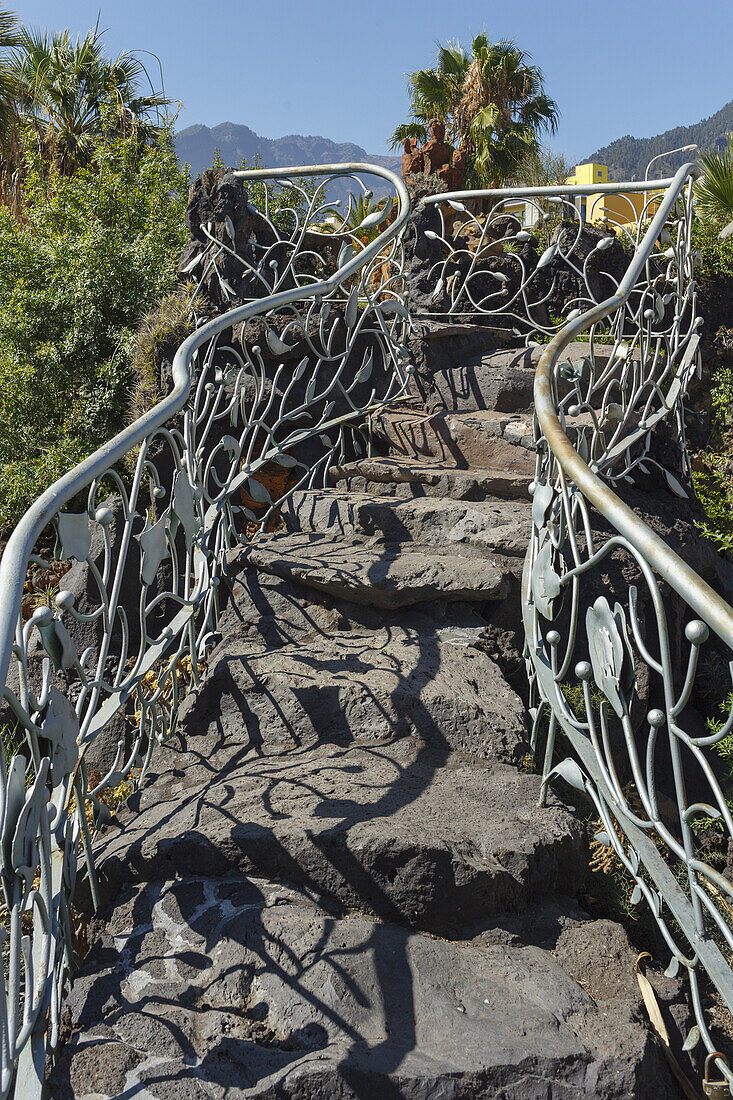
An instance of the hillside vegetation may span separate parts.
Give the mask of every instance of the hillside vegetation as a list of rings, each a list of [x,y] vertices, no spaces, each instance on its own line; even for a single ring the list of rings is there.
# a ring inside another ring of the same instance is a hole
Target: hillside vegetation
[[[187,235],[184,222],[188,178],[175,161],[171,122],[163,114],[169,100],[151,89],[143,64],[133,52],[110,57],[97,27],[77,38],[68,30],[56,32],[23,28],[12,14],[0,9],[0,535],[4,536],[40,491],[120,430],[132,416],[131,399],[136,387],[138,329],[144,317],[175,289],[177,260]]]
[[[609,179],[615,181],[643,179],[647,165],[652,158],[668,150],[696,143],[703,152],[723,143],[726,134],[733,131],[733,100],[710,117],[688,126],[678,126],[653,137],[641,138],[626,135],[595,151],[584,161],[605,164],[609,167]],[[692,153],[672,155],[657,163],[658,173],[666,175],[694,157]]]

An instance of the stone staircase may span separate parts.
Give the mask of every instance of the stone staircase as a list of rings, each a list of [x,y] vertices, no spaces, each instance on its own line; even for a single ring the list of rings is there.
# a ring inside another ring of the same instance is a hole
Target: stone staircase
[[[660,1046],[644,1023],[632,949],[621,926],[589,917],[575,903],[588,861],[582,824],[554,795],[539,809],[539,778],[522,768],[528,750],[522,701],[517,693],[520,638],[519,578],[530,525],[528,484],[532,477],[531,380],[537,353],[500,351],[428,377],[417,375],[412,403],[386,410],[372,425],[382,454],[333,469],[333,489],[294,494],[283,516],[285,529],[232,554],[219,643],[182,708],[175,736],[156,754],[153,777],[96,840],[97,860],[106,907],[68,1000],[66,1045],[50,1079],[54,1098],[373,1100],[649,1098],[678,1096]],[[672,1019],[684,1016],[678,982],[655,973],[651,977]]]

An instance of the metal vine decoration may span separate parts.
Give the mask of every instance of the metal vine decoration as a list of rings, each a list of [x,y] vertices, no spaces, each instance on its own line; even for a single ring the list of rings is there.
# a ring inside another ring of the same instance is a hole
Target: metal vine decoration
[[[351,453],[353,435],[371,411],[404,392],[408,378],[404,343],[408,316],[405,303],[401,233],[409,209],[403,181],[367,164],[238,173],[247,186],[259,187],[264,200],[256,211],[257,235],[241,240],[242,255],[233,250],[237,229],[229,218],[219,242],[211,231],[198,259],[200,287],[209,271],[234,308],[199,325],[180,347],[173,362],[173,392],[152,410],[44,493],[20,521],[0,560],[0,668],[6,724],[18,744],[8,766],[0,752],[0,869],[4,906],[0,918],[4,968],[0,981],[0,1098],[41,1096],[45,1057],[58,1047],[61,1003],[75,961],[71,910],[79,847],[85,856],[92,897],[98,899],[89,824],[105,816],[100,793],[127,778],[142,783],[156,746],[175,730],[179,697],[189,681],[195,682],[216,636],[220,586],[226,574],[226,551],[274,524],[284,497],[301,487],[324,482],[330,465]],[[53,556],[86,573],[85,595],[81,605],[63,580],[53,605],[22,614],[23,583],[28,565],[51,566],[36,547],[53,543]],[[328,183],[346,178],[363,191],[362,175],[372,172],[392,185],[397,199],[380,206],[360,196],[363,218],[353,218],[357,200],[323,228]],[[109,727],[120,731],[115,760],[104,775],[92,778],[85,761],[86,748]],[[235,300],[220,271],[224,256],[241,268],[240,294]],[[292,204],[275,209],[268,194],[272,186]],[[315,186],[305,191],[301,180],[318,176]]]
[[[434,212],[435,228],[423,231],[430,243],[433,261],[425,280],[432,287],[426,316],[494,320],[530,343],[559,331],[565,325],[615,293],[623,273],[638,248],[645,229],[659,207],[663,192],[643,184],[598,185],[598,194],[578,186],[456,192],[427,196],[422,206]],[[606,195],[614,195],[614,208],[605,209]],[[560,303],[556,300],[562,283],[567,288]],[[476,209],[482,205],[490,207],[485,214]],[[642,193],[638,204],[633,199],[634,193]]]
[[[563,328],[543,353],[535,380],[537,466],[532,505],[533,534],[525,566],[523,604],[534,752],[544,751],[543,788],[558,775],[589,797],[598,817],[596,844],[604,846],[632,880],[630,904],[648,903],[669,951],[668,974],[687,973],[696,1021],[684,1044],[689,1050],[701,1042],[710,1055],[717,1049],[704,1003],[711,996],[733,1011],[733,886],[721,869],[733,831],[733,807],[721,756],[733,743],[733,611],[622,498],[630,494],[637,510],[668,495],[673,515],[685,508],[689,471],[684,446],[683,397],[698,363],[700,319],[697,315],[694,269],[698,259],[691,244],[693,167],[688,165],[675,176],[615,293]],[[698,708],[709,703],[711,669],[727,714],[704,721]],[[561,730],[574,755],[554,764],[557,730]],[[574,340],[586,340],[588,355],[566,358]],[[666,432],[665,465],[655,451],[659,431]],[[733,1077],[723,1059],[714,1059],[729,1085]],[[672,444],[677,452],[677,472],[669,470]]]
[[[41,1096],[45,1059],[58,1045],[61,1002],[75,960],[71,907],[80,848],[94,898],[96,887],[89,823],[104,817],[101,793],[126,778],[142,782],[156,746],[175,729],[180,694],[197,677],[215,638],[228,550],[275,526],[283,500],[296,489],[325,483],[329,467],[359,448],[358,430],[367,414],[406,393],[410,370],[405,336],[412,321],[406,294],[402,237],[410,206],[403,181],[372,165],[343,165],[236,173],[229,182],[236,216],[204,223],[182,273],[193,281],[198,314],[218,303],[224,312],[200,323],[175,354],[172,392],[128,429],[42,494],[17,526],[0,562],[0,668],[5,716],[19,743],[8,765],[0,753],[0,857],[3,984],[0,990],[0,1098]],[[670,950],[669,973],[688,973],[697,1021],[686,1043],[715,1049],[706,1020],[702,976],[729,1008],[733,1005],[731,886],[703,850],[703,832],[733,835],[729,798],[714,762],[733,734],[733,706],[720,723],[702,724],[695,710],[701,676],[717,662],[732,677],[733,612],[620,497],[662,487],[684,507],[688,481],[682,402],[699,357],[692,224],[691,166],[646,200],[640,221],[620,228],[627,249],[604,228],[591,231],[592,202],[583,208],[578,187],[428,196],[441,226],[430,245],[448,251],[431,267],[437,313],[495,319],[530,341],[554,335],[540,361],[535,382],[537,463],[523,592],[534,751],[544,748],[543,789],[558,774],[586,793],[599,815],[598,837],[634,880],[631,902],[648,901]],[[28,565],[47,566],[51,530],[57,557],[84,572],[86,597],[80,602],[65,583],[52,605],[23,614],[22,593]],[[526,203],[543,213],[555,205],[564,217],[541,253],[533,248],[517,212]],[[110,727],[121,730],[115,758],[104,776],[90,776],[85,750]],[[360,178],[369,172],[390,182],[397,205],[375,203]],[[342,214],[327,197],[334,179],[349,179],[353,196]],[[564,277],[571,288],[558,319],[549,309]],[[573,748],[573,757],[554,763],[558,727]],[[473,234],[446,228],[449,209]],[[472,202],[489,200],[489,215],[469,214]],[[670,440],[677,445],[677,465],[670,470]]]

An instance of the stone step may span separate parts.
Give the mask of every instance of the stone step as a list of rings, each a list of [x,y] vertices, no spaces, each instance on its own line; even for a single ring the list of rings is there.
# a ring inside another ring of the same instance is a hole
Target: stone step
[[[540,779],[508,765],[435,749],[412,737],[382,744],[361,740],[347,745],[321,744],[269,754],[242,753],[236,744],[218,754],[216,772],[203,760],[194,736],[174,767],[159,775],[119,816],[120,826],[94,852],[105,896],[114,898],[125,883],[158,878],[162,872],[172,877],[239,873],[269,878],[311,891],[343,912],[356,911],[442,935],[457,935],[489,916],[519,910],[557,890],[576,891],[583,883],[586,854],[581,824],[557,801],[538,809]]]
[[[517,447],[534,450],[532,421],[530,417],[485,410],[459,413],[442,411],[435,413],[395,406],[384,410],[372,418],[371,425],[376,442],[387,448],[391,454],[414,458],[433,458],[460,468],[509,468],[519,459],[515,452]]]
[[[109,1099],[129,1096],[165,1100],[461,1100],[493,1097],[520,1100],[640,1100],[679,1095],[660,1046],[646,1028],[633,973],[633,953],[622,929],[608,922],[583,920],[573,912],[537,912],[532,928],[555,927],[546,946],[449,942],[361,916],[339,919],[296,893],[262,881],[206,877],[153,882],[123,891],[109,921],[84,960],[65,1005],[66,1039],[50,1078],[50,1091],[55,1100]],[[663,1005],[671,999],[669,980],[651,973]],[[591,982],[581,968],[591,946],[594,966]]]
[[[410,391],[431,410],[465,411],[472,410],[492,410],[506,414],[531,412],[534,403],[533,392],[535,372],[546,345],[527,348],[500,350],[455,361],[451,355],[437,357],[433,354],[423,361],[418,360]],[[591,350],[586,342],[577,342],[569,345],[562,355],[562,362],[575,362],[588,356]],[[594,348],[598,373],[607,364],[610,350],[600,344]],[[570,390],[570,383],[560,382],[560,397]],[[631,351],[631,357],[638,357],[638,351]]]
[[[514,447],[511,463],[503,468],[491,469],[480,468],[462,469],[435,459],[412,459],[395,456],[366,458],[330,468],[331,480],[340,487],[359,492],[383,493],[405,497],[432,496],[447,497],[459,500],[484,500],[491,497],[506,499],[529,499],[528,487],[534,477],[535,465],[532,453],[522,448]]]
[[[300,491],[292,494],[281,513],[289,529],[325,533],[348,537],[379,537],[393,543],[411,542],[423,546],[437,546],[464,554],[479,549],[511,557],[524,558],[531,534],[531,506],[530,502],[495,500],[471,502],[435,497],[402,498],[329,489]]]
[[[161,747],[155,768],[181,767],[180,746],[208,755],[216,768],[219,748],[230,741],[244,750],[272,751],[295,746],[308,747],[318,742],[345,744],[357,739],[381,743],[405,736],[417,738],[443,751],[464,751],[481,758],[520,764],[526,752],[524,706],[488,653],[490,631],[472,610],[449,604],[445,621],[416,611],[402,612],[398,621],[385,624],[372,608],[363,611],[377,621],[369,628],[340,617],[317,619],[304,608],[297,622],[294,608],[286,628],[293,639],[267,646],[259,632],[262,603],[268,602],[277,614],[288,599],[295,601],[295,586],[280,585],[267,602],[259,596],[243,613],[249,623],[227,617],[221,625],[227,632],[210,655],[199,686],[188,692],[179,709],[177,751]],[[275,631],[265,628],[268,640]]]
[[[249,551],[248,562],[256,569],[292,580],[338,598],[384,609],[394,609],[437,600],[482,602],[500,600],[509,594],[508,572],[484,555],[472,557],[457,554],[448,548],[437,549],[389,544],[377,541],[366,543],[347,540],[337,532],[321,533],[307,531],[280,535],[254,543]]]

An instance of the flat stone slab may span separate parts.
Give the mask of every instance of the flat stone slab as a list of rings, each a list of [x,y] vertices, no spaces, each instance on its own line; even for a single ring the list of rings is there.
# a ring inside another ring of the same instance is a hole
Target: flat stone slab
[[[330,533],[301,532],[287,535],[283,534],[254,543],[248,553],[248,563],[259,570],[293,580],[338,598],[386,609],[393,609],[437,600],[478,602],[503,599],[509,592],[508,577],[499,566],[486,557],[469,558],[445,551],[405,548],[376,543],[371,545],[345,540],[337,531]]]
[[[528,487],[534,476],[534,461],[531,453],[512,446],[511,450],[525,456],[517,469],[513,469],[505,462],[503,467],[461,469],[452,464],[435,459],[416,459],[397,456],[366,458],[330,468],[330,475],[334,484],[344,483],[345,487],[357,491],[384,492],[399,495],[448,497],[458,500],[484,500],[489,497],[529,500]]]
[[[510,766],[437,752],[411,738],[384,745],[359,742],[344,747],[324,744],[274,755],[242,754],[237,745],[213,758],[208,752],[197,753],[195,737],[170,768],[145,787],[119,815],[121,829],[110,828],[94,853],[106,896],[114,898],[124,883],[170,876],[240,873],[273,879],[307,889],[344,911],[354,910],[438,934],[456,934],[489,916],[523,908],[535,899],[559,890],[575,894],[582,885],[587,854],[580,824],[557,800],[539,809],[540,779]]]
[[[408,541],[420,546],[441,546],[445,551],[446,543],[461,554],[473,548],[511,557],[525,557],[531,534],[531,506],[529,502],[495,500],[470,502],[435,497],[393,498],[372,493],[348,492],[336,489],[293,492],[282,514],[290,529],[336,534],[345,536],[378,537],[397,543]]]
[[[85,959],[66,1003],[71,1034],[50,1077],[53,1100],[110,1100],[126,1096],[157,1100],[432,1100],[493,1097],[510,1100],[645,1100],[675,1095],[660,1049],[638,1025],[631,1044],[627,1028],[617,1032],[614,1014],[593,1000],[550,953],[539,948],[448,942],[359,916],[339,920],[289,891],[256,881],[205,878],[151,883],[122,893],[108,925]]]
[[[434,458],[458,467],[483,468],[505,468],[533,472],[534,456],[525,452],[534,450],[531,418],[487,410],[461,412],[441,411],[433,413],[396,407],[386,409],[373,417],[372,426],[377,438],[388,447],[391,453],[416,458]]]
[[[446,360],[435,368],[432,355],[430,368],[421,363],[412,384],[413,393],[434,410],[460,411],[493,410],[504,414],[529,413],[534,406],[534,379],[537,366],[546,348],[542,345],[525,348],[502,349],[482,355],[473,355],[458,363]],[[588,356],[591,351],[587,342],[573,342],[563,351],[562,362],[575,362]],[[594,351],[598,371],[603,371],[608,361],[609,348],[596,344]],[[570,390],[570,383],[560,379],[560,397]],[[638,358],[638,350],[632,349],[631,358]]]
[[[374,629],[328,629],[328,624],[277,648],[267,648],[228,620],[224,625],[229,632],[212,652],[200,684],[181,702],[177,729],[190,751],[211,754],[229,742],[262,751],[327,742],[346,744],[354,740],[382,742],[412,736],[442,751],[465,751],[479,758],[519,763],[526,751],[524,706],[483,647],[484,631],[470,615],[443,625],[423,615],[411,614],[390,625],[382,624]]]

